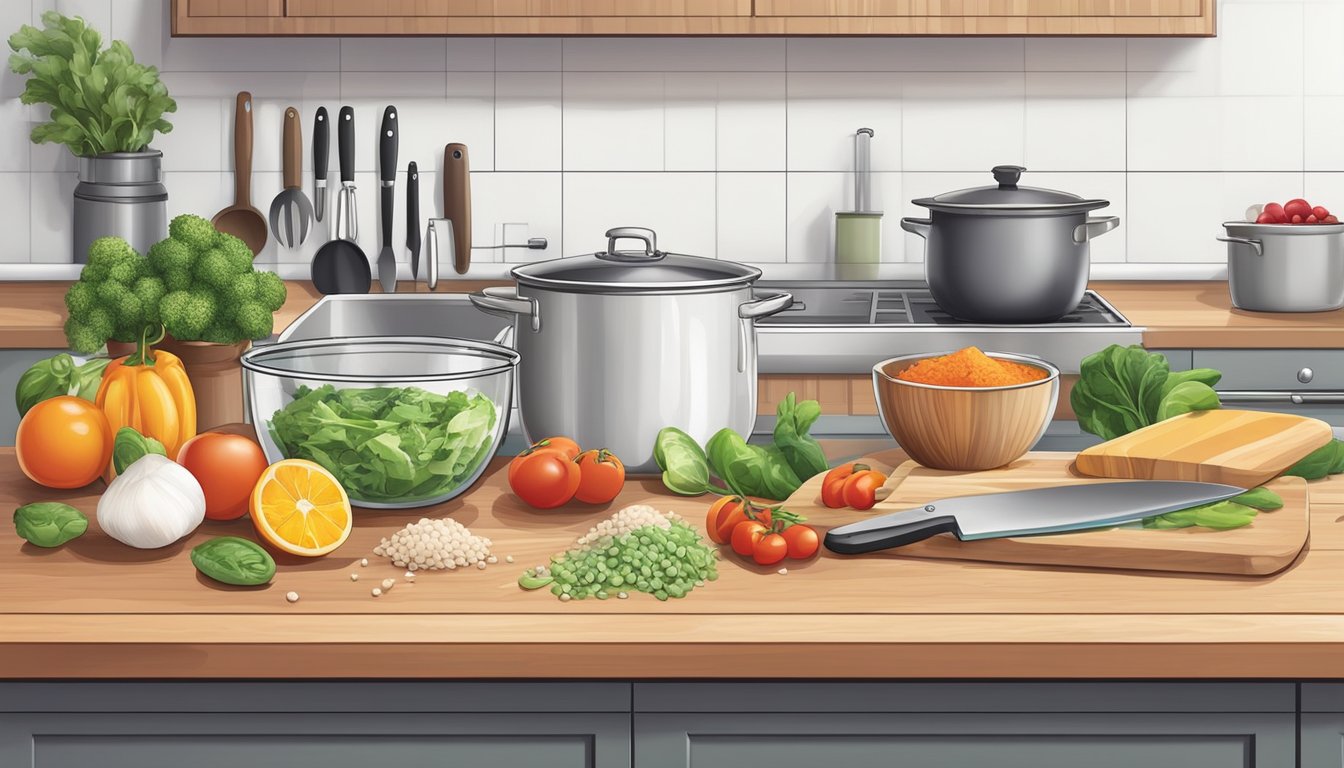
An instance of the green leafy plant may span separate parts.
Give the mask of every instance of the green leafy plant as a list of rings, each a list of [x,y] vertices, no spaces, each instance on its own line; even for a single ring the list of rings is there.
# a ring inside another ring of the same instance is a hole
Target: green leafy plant
[[[798,478],[805,479],[827,471],[829,464],[818,441],[809,434],[809,430],[822,413],[819,403],[813,399],[797,402],[795,394],[791,392],[778,404],[776,425],[773,431],[773,441]]]
[[[1159,353],[1150,353],[1137,344],[1127,347],[1113,345],[1084,358],[1080,367],[1080,378],[1072,390],[1070,401],[1082,429],[1107,440],[1124,435],[1178,414],[1198,410],[1216,409],[1220,404],[1212,387],[1221,379],[1221,373],[1211,369],[1198,369],[1173,373],[1165,356]]]
[[[149,454],[155,454],[167,457],[166,447],[158,440],[143,435],[135,429],[130,427],[123,427],[115,434],[112,461],[114,470],[120,476],[131,464]]]
[[[1329,475],[1344,473],[1344,441],[1335,439],[1309,454],[1283,473],[1287,476],[1295,476],[1310,480],[1320,479]]]
[[[247,539],[231,536],[221,536],[209,540],[193,548],[190,554],[193,565],[204,575],[222,583],[239,586],[257,586],[269,583],[276,570],[276,565],[270,554],[257,544]]]
[[[787,499],[803,482],[793,470],[777,447],[752,445],[730,428],[724,428],[711,437],[706,446],[706,452],[711,468],[729,487],[739,494],[777,500]]]
[[[488,457],[497,418],[495,403],[480,393],[469,397],[461,390],[443,396],[417,387],[380,387],[361,389],[336,389],[330,384],[315,389],[299,386],[292,402],[272,415],[269,431],[288,457],[312,460],[332,473],[352,498],[364,501],[415,500],[435,497],[456,489],[473,476]]]
[[[176,111],[176,102],[170,97],[155,67],[139,64],[125,42],[113,41],[108,48],[102,49],[102,36],[79,18],[70,18],[51,10],[42,15],[43,29],[25,25],[7,40],[13,52],[8,65],[17,74],[30,76],[20,100],[25,104],[48,104],[51,108],[50,121],[34,126],[30,137],[34,143],[63,143],[76,156],[91,156],[115,152],[143,151],[156,133],[169,133],[173,127],[162,115]]]
[[[83,513],[67,504],[56,502],[38,502],[22,506],[15,510],[13,518],[17,534],[24,539],[36,546],[47,548],[58,547],[84,534],[88,526],[88,519]]]
[[[268,337],[273,330],[273,313],[283,305],[288,291],[275,273],[255,271],[252,262],[253,254],[238,237],[216,231],[210,221],[185,213],[173,219],[169,227],[169,237],[152,246],[147,257],[142,257],[126,241],[115,237],[100,238],[92,244],[79,280],[69,288],[64,300],[69,314],[65,326],[66,339],[74,351],[91,355],[109,340],[134,343],[170,334],[177,340],[231,344]]]
[[[34,363],[20,378],[15,390],[15,403],[20,416],[42,401],[61,395],[73,395],[92,402],[95,398],[103,373],[110,361],[106,358],[97,358],[79,363],[69,354],[59,353],[54,356]]]
[[[677,494],[691,496],[701,495],[715,489],[711,485],[708,459],[698,442],[683,431],[674,427],[664,427],[659,433],[655,442],[655,462],[663,471],[662,480],[666,488]]]

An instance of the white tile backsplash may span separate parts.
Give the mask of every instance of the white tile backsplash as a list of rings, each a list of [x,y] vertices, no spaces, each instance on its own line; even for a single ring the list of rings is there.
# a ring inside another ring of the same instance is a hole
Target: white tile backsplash
[[[445,143],[466,142],[471,154],[476,262],[523,262],[595,250],[613,225],[651,226],[671,250],[764,264],[832,261],[834,212],[852,207],[853,131],[871,127],[876,203],[883,211],[883,259],[892,262],[922,262],[924,242],[900,230],[901,215],[925,215],[910,199],[990,182],[990,166],[1017,162],[1030,168],[1023,182],[1112,201],[1095,215],[1118,215],[1123,225],[1092,243],[1095,263],[1166,264],[1216,264],[1225,257],[1217,226],[1252,203],[1301,195],[1344,210],[1344,3],[1339,0],[1221,0],[1216,38],[402,38],[171,38],[168,0],[20,0],[0,5],[0,26],[8,33],[50,8],[83,15],[106,36],[127,40],[140,60],[157,66],[178,105],[173,131],[152,142],[163,153],[170,214],[189,211],[209,216],[232,201],[233,94],[246,89],[255,96],[253,203],[265,213],[280,184],[280,117],[285,105],[300,108],[304,132],[304,187],[311,191],[311,128],[316,107],[356,107],[361,244],[372,262],[378,250],[377,130],[385,105],[398,106],[401,124],[394,248],[404,263],[404,168],[412,158],[421,166],[422,220],[442,211],[439,175]],[[75,161],[62,146],[30,145],[27,134],[47,110],[18,103],[24,80],[6,71],[0,75],[0,195],[8,227],[0,262],[68,262]],[[293,251],[269,244],[258,263],[304,265],[329,235],[328,222],[316,224],[307,244]],[[548,237],[546,251],[485,249],[528,237]],[[336,136],[332,132],[331,175],[336,180]]]

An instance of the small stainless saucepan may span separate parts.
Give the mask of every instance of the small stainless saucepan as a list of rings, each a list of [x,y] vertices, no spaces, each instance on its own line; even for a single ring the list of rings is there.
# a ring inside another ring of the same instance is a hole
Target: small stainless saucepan
[[[1250,311],[1279,312],[1311,312],[1337,310],[1344,306],[1344,224],[1260,224],[1242,221],[1230,221],[1223,224],[1227,234],[1216,239],[1228,243],[1228,279],[1232,303],[1237,308]]]

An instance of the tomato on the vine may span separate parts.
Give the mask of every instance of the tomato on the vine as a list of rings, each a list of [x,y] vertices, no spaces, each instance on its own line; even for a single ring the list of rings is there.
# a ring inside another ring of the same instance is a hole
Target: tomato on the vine
[[[843,508],[845,504],[843,489],[847,480],[858,472],[870,470],[870,466],[860,463],[853,463],[838,466],[830,470],[823,479],[822,498],[823,504],[829,508]]]
[[[752,520],[748,520],[738,524],[733,530],[731,536],[731,546],[736,553],[745,557],[753,555],[757,545],[769,532],[769,528],[762,523]]]
[[[874,470],[866,469],[852,474],[845,482],[843,488],[843,498],[846,506],[859,510],[866,510],[872,508],[877,501],[876,494],[877,490],[885,484],[887,477],[883,474]]]
[[[781,534],[787,545],[787,554],[790,559],[808,559],[814,556],[819,550],[820,540],[818,533],[811,526],[800,524],[795,524],[785,528]]]
[[[771,565],[782,561],[788,554],[788,545],[784,536],[778,533],[768,533],[757,541],[751,556],[756,563],[762,565]]]

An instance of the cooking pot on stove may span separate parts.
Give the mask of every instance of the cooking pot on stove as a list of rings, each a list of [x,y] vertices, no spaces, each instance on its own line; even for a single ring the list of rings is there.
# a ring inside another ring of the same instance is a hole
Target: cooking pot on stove
[[[757,394],[757,319],[782,311],[794,303],[789,292],[755,294],[753,286],[762,271],[740,263],[658,251],[654,231],[629,226],[607,231],[607,251],[525,265],[512,269],[517,287],[487,288],[469,296],[479,309],[513,318],[515,346],[521,357],[518,375],[519,410],[525,434],[531,443],[552,436],[569,436],[585,448],[608,448],[634,473],[658,472],[653,453],[657,433],[666,426],[681,428],[702,445],[724,426],[748,435],[755,423]],[[638,250],[617,250],[617,240],[641,241]]]
[[[930,218],[902,218],[901,228],[926,239],[926,277],[934,301],[947,313],[966,322],[1024,324],[1054,322],[1076,308],[1084,293],[1090,272],[1090,240],[1118,227],[1118,216],[1089,217],[1088,212],[1110,205],[1105,199],[1087,199],[1064,192],[1018,185],[1025,167],[1005,165],[992,168],[997,185],[961,190],[911,201],[930,210]]]

